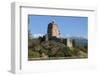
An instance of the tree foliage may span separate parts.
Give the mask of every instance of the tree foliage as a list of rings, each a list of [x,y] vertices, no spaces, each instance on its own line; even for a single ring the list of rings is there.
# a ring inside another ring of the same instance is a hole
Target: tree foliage
[[[42,37],[36,38],[32,38],[32,36],[30,32],[28,34],[28,57],[31,58],[43,58],[43,56],[48,58],[46,59],[52,58],[56,57],[54,58],[66,57],[64,58],[71,57],[81,57],[79,56],[87,57],[87,46],[79,48],[78,46],[78,48],[74,46],[75,47],[70,48],[65,45],[64,43],[56,41],[57,40],[45,40],[44,36],[42,39]]]

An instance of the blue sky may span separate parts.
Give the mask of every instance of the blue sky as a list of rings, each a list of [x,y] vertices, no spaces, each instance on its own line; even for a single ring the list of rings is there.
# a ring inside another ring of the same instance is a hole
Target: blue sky
[[[84,17],[74,16],[45,16],[39,15],[41,16],[37,15],[29,15],[28,17],[29,21],[28,19],[29,23],[29,30],[31,31],[32,35],[37,34],[46,34],[47,32],[47,27],[50,22],[54,20],[55,20],[55,23],[58,24],[59,30],[60,28],[61,36],[64,37],[73,37],[71,36],[82,37],[87,38],[88,34],[88,17]]]

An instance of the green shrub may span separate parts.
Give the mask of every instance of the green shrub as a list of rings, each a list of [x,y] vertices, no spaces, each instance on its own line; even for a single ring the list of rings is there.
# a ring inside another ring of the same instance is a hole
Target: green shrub
[[[36,51],[29,50],[28,53],[28,57],[31,58],[39,58],[40,56],[39,52],[34,52]]]

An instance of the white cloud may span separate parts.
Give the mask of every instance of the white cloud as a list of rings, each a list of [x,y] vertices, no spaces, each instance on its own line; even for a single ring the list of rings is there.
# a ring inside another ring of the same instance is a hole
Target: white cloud
[[[41,36],[42,38],[44,34],[37,33],[39,34],[33,34],[33,38],[37,38]]]

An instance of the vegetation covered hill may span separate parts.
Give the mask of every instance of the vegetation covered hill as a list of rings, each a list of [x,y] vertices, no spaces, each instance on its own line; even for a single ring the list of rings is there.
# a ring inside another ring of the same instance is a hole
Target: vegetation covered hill
[[[74,47],[70,48],[68,47],[64,44],[60,42],[58,42],[54,40],[50,40],[46,41],[40,38],[36,38],[32,39],[34,38],[29,38],[28,43],[28,59],[31,60],[37,59],[35,60],[40,59],[58,59],[73,58],[87,58],[87,48],[83,47]]]

